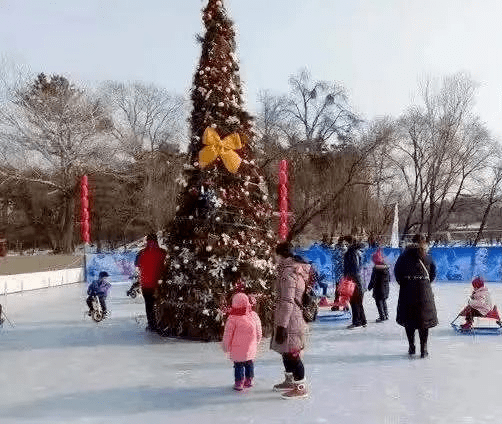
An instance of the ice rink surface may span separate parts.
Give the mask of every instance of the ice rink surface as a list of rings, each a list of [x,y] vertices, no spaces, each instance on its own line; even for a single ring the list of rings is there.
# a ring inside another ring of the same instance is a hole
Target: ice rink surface
[[[502,397],[499,391],[502,372],[502,336],[468,336],[456,334],[449,324],[465,304],[471,289],[470,283],[436,283],[434,287],[440,324],[430,332],[429,358],[408,359],[404,329],[394,322],[398,287],[392,284],[389,301],[390,321],[375,324],[376,310],[371,294],[365,294],[364,304],[368,321],[368,328],[346,330],[347,321],[313,323],[304,359],[311,397],[303,400],[284,400],[270,388],[284,378],[281,357],[268,349],[269,339],[263,339],[255,365],[255,387],[243,393],[233,392],[233,369],[218,343],[203,343],[169,339],[145,333],[143,297],[132,300],[125,295],[128,285],[114,285],[108,299],[111,317],[100,323],[95,323],[85,315],[85,284],[77,284],[2,296],[0,302],[13,327],[6,322],[0,330],[0,423],[44,424],[75,423],[97,424],[216,423],[270,423],[405,424],[412,423],[477,424],[502,422]],[[502,306],[502,284],[487,284],[496,303]]]

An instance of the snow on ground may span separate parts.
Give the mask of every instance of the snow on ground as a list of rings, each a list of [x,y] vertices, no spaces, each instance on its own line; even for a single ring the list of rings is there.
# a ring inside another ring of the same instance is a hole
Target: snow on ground
[[[470,291],[469,283],[439,283],[434,287],[441,325],[431,330],[428,359],[408,359],[404,330],[395,323],[397,288],[392,285],[390,301],[391,320],[375,324],[376,309],[371,295],[366,294],[364,302],[369,324],[366,329],[346,330],[347,321],[312,324],[308,348],[304,357],[311,396],[304,400],[283,400],[270,388],[284,377],[280,356],[268,349],[269,339],[263,340],[256,363],[256,385],[244,394],[232,391],[233,375],[232,363],[225,357],[218,343],[203,343],[169,339],[145,333],[144,310],[142,297],[132,300],[125,295],[128,285],[114,285],[109,298],[110,318],[97,324],[85,315],[85,285],[79,284],[0,296],[0,301],[14,328],[6,322],[0,332],[0,423],[42,424],[77,423],[95,424],[182,423],[356,423],[360,424],[457,423],[501,423],[502,404],[498,390],[502,372],[502,336],[463,336],[453,332],[449,324],[463,306]],[[494,300],[502,304],[502,284],[489,284]]]

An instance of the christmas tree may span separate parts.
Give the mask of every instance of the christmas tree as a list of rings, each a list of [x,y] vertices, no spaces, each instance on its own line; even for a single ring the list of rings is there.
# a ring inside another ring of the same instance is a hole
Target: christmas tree
[[[253,157],[253,120],[244,108],[238,62],[235,52],[235,32],[221,0],[209,0],[207,7],[203,10],[204,36],[199,38],[203,50],[193,79],[190,147],[188,153],[189,162],[184,169],[176,215],[167,232],[168,265],[157,303],[159,327],[165,335],[204,340],[220,340],[232,295],[240,289],[256,300],[256,309],[261,318],[265,333],[271,331],[272,321],[271,285],[276,271],[271,256],[276,240],[272,225],[272,211],[265,180]]]

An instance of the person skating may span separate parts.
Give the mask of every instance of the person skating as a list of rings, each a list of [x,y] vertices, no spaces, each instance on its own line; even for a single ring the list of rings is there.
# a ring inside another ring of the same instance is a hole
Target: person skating
[[[108,281],[109,274],[105,271],[101,271],[98,276],[98,279],[93,281],[89,286],[87,290],[88,298],[87,296],[86,302],[89,308],[88,316],[91,316],[93,311],[92,300],[93,296],[97,296],[99,300],[101,307],[103,315],[104,316],[108,315],[106,301],[111,285]]]
[[[376,322],[382,322],[389,319],[387,305],[386,301],[389,295],[389,288],[390,274],[388,265],[385,262],[381,248],[378,248],[376,252],[372,256],[372,260],[374,264],[368,288],[368,290],[373,290],[373,295],[377,308],[379,316],[376,320]]]
[[[359,243],[355,237],[351,236],[346,236],[345,239],[349,245],[349,246],[343,257],[343,272],[344,276],[349,278],[355,282],[355,286],[354,291],[350,300],[350,304],[352,313],[352,324],[347,327],[349,329],[360,327],[366,327],[367,322],[363,305],[363,301],[364,293],[362,285],[361,268],[361,250],[363,245]]]
[[[438,321],[434,297],[432,290],[431,283],[436,277],[436,266],[433,260],[427,253],[427,245],[425,236],[418,234],[413,237],[412,242],[397,259],[394,269],[394,274],[399,287],[399,294],[396,319],[397,323],[405,328],[409,345],[408,354],[413,356],[416,352],[414,340],[416,329],[419,333],[421,357],[425,358],[428,354],[427,344],[429,329],[437,325]]]

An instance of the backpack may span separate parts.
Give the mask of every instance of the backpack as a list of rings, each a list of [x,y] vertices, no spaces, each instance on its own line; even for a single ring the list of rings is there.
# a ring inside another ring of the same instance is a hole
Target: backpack
[[[299,306],[302,311],[303,316],[304,320],[308,323],[315,321],[318,313],[318,306],[317,297],[313,289],[313,285],[316,277],[315,272],[311,264],[309,275],[309,279],[306,283],[305,291],[302,296],[302,300],[301,305],[295,297],[295,303]]]

